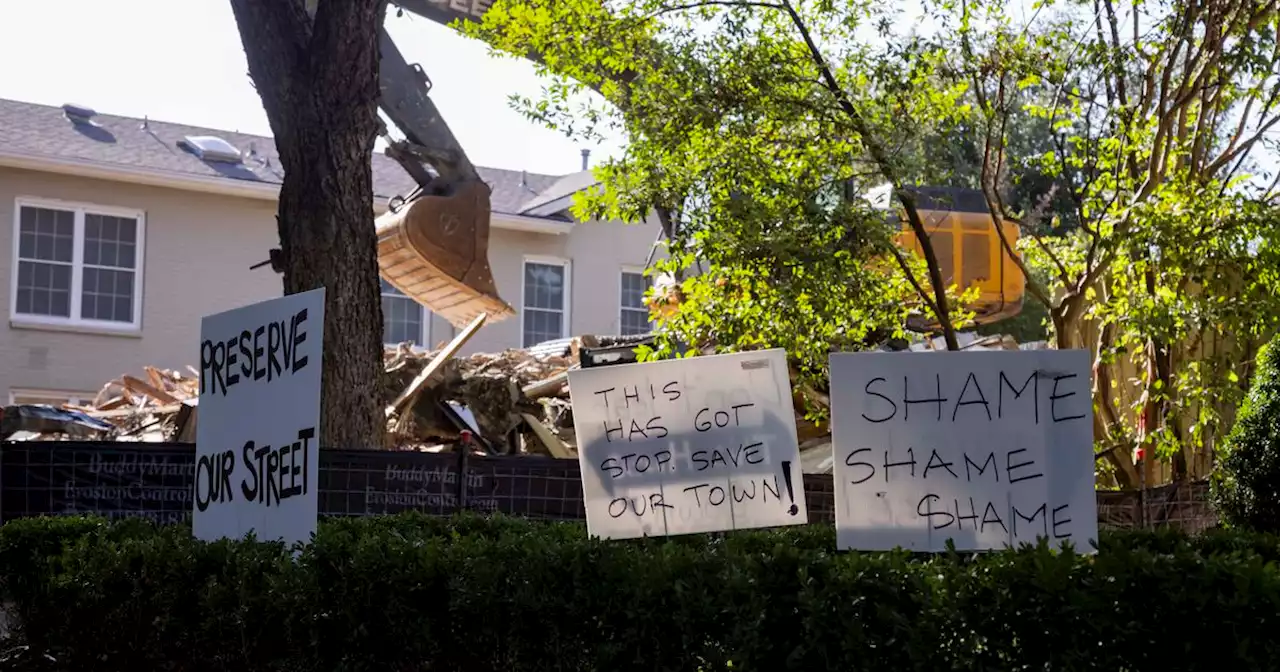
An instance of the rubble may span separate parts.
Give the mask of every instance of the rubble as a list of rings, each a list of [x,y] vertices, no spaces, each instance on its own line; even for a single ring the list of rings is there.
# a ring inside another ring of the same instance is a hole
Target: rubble
[[[455,442],[465,427],[457,427],[441,408],[443,402],[455,402],[469,411],[474,420],[476,433],[498,453],[534,452],[548,454],[552,452],[535,439],[523,416],[528,415],[542,423],[563,442],[572,445],[572,417],[562,411],[569,408],[567,385],[554,382],[558,378],[567,380],[567,372],[574,363],[567,357],[552,356],[538,357],[521,350],[509,350],[499,353],[482,353],[452,358],[444,362],[403,413],[389,421],[388,440],[396,447],[422,446],[426,442]],[[387,357],[387,385],[397,393],[411,383],[433,357],[402,350]],[[567,416],[567,434],[563,424]]]
[[[492,454],[538,454],[561,458],[577,458],[567,372],[581,366],[603,366],[634,361],[633,347],[652,338],[583,336],[544,343],[532,348],[454,356],[483,320],[477,320],[447,345],[432,352],[411,349],[407,343],[384,351],[383,395],[387,402],[386,450],[452,451],[464,443],[477,452]],[[183,371],[144,367],[143,376],[123,375],[105,385],[89,406],[13,406],[3,409],[3,440],[101,440],[194,443],[198,417],[199,371],[189,366]],[[806,472],[831,472],[832,450],[829,424],[811,422],[804,417],[806,407],[830,412],[830,399],[825,392],[803,384],[792,394],[802,463]],[[1018,345],[1011,336],[959,334],[963,350],[1040,349],[1043,343]],[[940,339],[910,344],[908,353],[946,349]]]
[[[463,430],[470,430],[487,452],[506,453],[529,452],[547,454],[573,448],[572,417],[568,400],[567,371],[577,364],[568,356],[537,356],[515,349],[497,353],[484,353],[446,358],[412,396],[404,401],[404,408],[388,417],[387,449],[444,451],[460,440]],[[5,408],[9,439],[77,440],[95,438],[118,441],[165,442],[194,442],[199,392],[198,371],[191,367],[184,371],[145,367],[143,376],[124,375],[107,383],[89,405],[81,406],[64,405],[61,410],[32,404]],[[442,351],[420,352],[403,345],[385,350],[383,390],[389,401],[402,394]],[[529,424],[536,421],[562,443],[549,450]],[[57,420],[72,417],[60,411],[74,412],[79,422]]]

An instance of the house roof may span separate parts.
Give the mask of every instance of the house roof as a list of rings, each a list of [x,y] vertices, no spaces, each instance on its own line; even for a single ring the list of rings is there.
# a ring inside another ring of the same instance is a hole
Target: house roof
[[[531,216],[548,217],[564,211],[572,205],[572,196],[599,183],[589,170],[553,178],[553,182],[541,190],[539,194],[523,204],[521,213]]]
[[[143,171],[216,183],[226,179],[227,184],[278,186],[284,173],[272,137],[97,113],[89,123],[71,121],[62,108],[0,98],[0,153],[88,163],[110,170]],[[558,176],[477,166],[480,176],[492,188],[491,207],[494,212],[544,218],[553,217],[568,208],[566,197],[595,183],[589,171]],[[385,199],[410,193],[416,183],[394,160],[377,151],[371,156],[374,196]],[[245,155],[239,164],[203,160],[180,144],[188,136],[214,136],[225,140]],[[559,209],[547,206],[566,202]]]

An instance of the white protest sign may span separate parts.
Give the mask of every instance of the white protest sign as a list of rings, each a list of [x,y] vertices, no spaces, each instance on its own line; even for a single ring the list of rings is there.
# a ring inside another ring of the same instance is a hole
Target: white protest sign
[[[309,541],[316,528],[318,502],[319,435],[325,290],[321,288],[203,317],[201,327],[199,411],[193,530],[198,539],[240,538],[252,531],[259,540]]]
[[[589,535],[606,538],[630,538],[803,524],[807,518],[788,370],[784,350],[771,350],[572,370],[569,376]]]
[[[1068,539],[1080,552],[1089,552],[1097,534],[1092,418],[1090,352],[1043,350],[925,353],[840,353],[830,357],[837,542],[840,549],[943,551],[949,538],[959,550],[997,549],[1047,538],[1053,547]]]

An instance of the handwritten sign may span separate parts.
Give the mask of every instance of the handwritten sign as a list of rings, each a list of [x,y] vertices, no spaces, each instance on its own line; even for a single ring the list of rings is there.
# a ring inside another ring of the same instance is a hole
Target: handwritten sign
[[[830,357],[837,540],[841,549],[942,551],[950,538],[961,551],[995,549],[1047,538],[1053,546],[1067,540],[1086,553],[1097,536],[1089,352],[1048,350],[928,353],[841,353]]]
[[[660,536],[807,523],[787,364],[783,350],[763,351],[573,370],[569,377],[589,534],[605,538]]]
[[[308,542],[315,530],[318,505],[320,403],[325,289],[321,288],[203,317],[201,331],[199,412],[194,493],[193,532],[199,539],[239,538],[252,531],[258,539]]]

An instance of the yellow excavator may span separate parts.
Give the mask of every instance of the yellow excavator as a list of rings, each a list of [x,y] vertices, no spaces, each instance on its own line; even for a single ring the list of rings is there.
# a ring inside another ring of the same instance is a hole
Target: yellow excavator
[[[979,190],[955,188],[923,187],[914,190],[918,211],[935,253],[944,282],[953,283],[962,291],[977,285],[979,295],[967,308],[975,313],[973,322],[978,325],[988,324],[1014,316],[1021,312],[1025,289],[1025,277],[1012,258],[1004,251],[1000,237],[994,229],[985,198]],[[918,238],[902,213],[902,229],[897,238],[900,245],[923,258],[923,251]],[[909,326],[920,331],[935,331],[939,329],[935,316],[922,314],[909,322]],[[1001,223],[1003,232],[1011,247],[1016,245],[1020,235],[1020,225],[1008,220]]]
[[[405,134],[402,139],[391,138],[384,128],[388,156],[396,160],[419,184],[412,193],[391,200],[388,212],[377,218],[378,262],[383,279],[459,328],[484,313],[491,322],[513,316],[515,310],[499,296],[488,261],[491,188],[483,181],[430,98],[431,83],[420,65],[406,62],[384,27],[380,34],[380,109]],[[976,283],[982,292],[974,308],[980,325],[1017,314],[1022,306],[1023,277],[1002,247],[984,207],[972,202],[972,193],[922,190],[921,211],[946,281],[964,288]],[[392,0],[398,8],[446,26],[458,19],[479,22],[492,0]],[[921,255],[919,242],[904,221],[900,243]],[[1012,243],[1018,237],[1018,224],[1004,221],[1003,228]],[[921,329],[937,328],[926,320]]]

